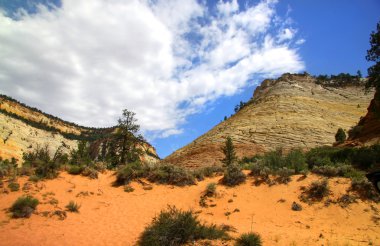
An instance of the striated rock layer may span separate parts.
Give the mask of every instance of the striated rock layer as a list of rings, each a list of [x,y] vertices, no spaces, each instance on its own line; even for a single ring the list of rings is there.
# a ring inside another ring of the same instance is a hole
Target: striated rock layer
[[[38,147],[43,147],[47,145],[52,156],[59,147],[63,153],[70,153],[71,149],[76,149],[78,145],[78,140],[82,139],[86,139],[90,142],[93,156],[95,159],[101,154],[103,146],[107,141],[107,135],[113,132],[116,128],[92,128],[80,126],[70,122],[67,122],[51,115],[46,114],[34,108],[32,108],[4,95],[0,95],[0,157],[4,159],[17,158],[19,165],[22,161],[22,157],[23,153],[33,150]],[[141,142],[138,147],[143,151],[142,160],[154,162],[159,159],[154,147],[145,142]]]
[[[373,96],[373,92],[364,94],[364,83],[341,85],[337,86],[333,83],[320,85],[315,78],[306,74],[285,74],[275,80],[264,80],[261,85],[257,87],[251,100],[237,113],[195,140],[191,143],[168,156],[164,161],[191,168],[213,165],[221,165],[220,161],[223,157],[221,149],[226,137],[230,136],[233,140],[238,157],[251,156],[269,151],[281,147],[286,149],[297,148],[308,149],[316,146],[333,144],[335,140],[334,136],[339,127],[348,130],[358,122],[361,116],[365,115],[367,106]]]

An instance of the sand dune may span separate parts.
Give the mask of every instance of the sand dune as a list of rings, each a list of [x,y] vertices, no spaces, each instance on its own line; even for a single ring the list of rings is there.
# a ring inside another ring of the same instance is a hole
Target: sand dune
[[[287,185],[276,185],[270,187],[266,185],[254,186],[252,177],[246,183],[235,188],[228,188],[221,185],[217,186],[218,196],[208,201],[209,208],[200,207],[199,200],[208,183],[217,182],[221,177],[207,179],[194,186],[178,187],[163,185],[152,185],[153,190],[144,190],[141,184],[136,182],[131,184],[136,190],[130,193],[124,192],[123,187],[111,187],[114,178],[112,171],[99,175],[99,179],[94,180],[61,172],[59,178],[32,184],[30,190],[0,194],[0,245],[134,245],[139,235],[156,214],[169,205],[173,205],[183,209],[192,209],[199,214],[201,220],[210,223],[231,225],[238,231],[231,235],[236,236],[251,229],[261,235],[265,245],[380,245],[380,226],[374,218],[379,217],[380,205],[370,202],[357,202],[344,209],[335,203],[327,206],[323,203],[308,205],[299,201],[300,188],[319,178],[312,175],[301,181],[297,181],[297,176],[293,176],[293,181]],[[11,219],[7,210],[18,197],[26,193],[31,194],[39,199],[41,204],[37,207],[37,211],[28,219]],[[333,200],[345,193],[350,181],[341,177],[328,180],[333,192],[330,197]],[[61,221],[57,215],[51,216],[54,210],[63,210],[71,199],[81,204],[80,213],[67,213],[67,218]],[[291,205],[294,200],[304,206],[302,211],[291,211]],[[27,181],[25,176],[19,179],[22,188]],[[224,245],[233,245],[232,240]]]

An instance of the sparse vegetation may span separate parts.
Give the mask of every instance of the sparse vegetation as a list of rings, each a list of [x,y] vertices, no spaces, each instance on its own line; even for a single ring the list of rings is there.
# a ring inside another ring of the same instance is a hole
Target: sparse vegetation
[[[351,188],[350,186],[349,191],[351,191],[358,195],[361,199],[366,200],[371,200],[376,202],[380,202],[380,196],[375,189],[372,184],[367,179],[363,178],[355,178],[357,179],[353,179],[351,183]]]
[[[12,182],[14,181],[11,182],[8,184],[8,188],[13,192],[15,192],[19,190],[20,188],[20,184],[16,182]]]
[[[190,211],[183,211],[169,206],[167,210],[161,211],[160,214],[153,219],[151,225],[147,226],[144,231],[140,236],[138,243],[139,246],[170,245],[182,245],[194,240],[205,239],[219,239],[217,238],[227,239],[228,235],[225,230],[214,225],[209,225],[201,224],[197,217]]]
[[[172,165],[168,164],[164,164],[154,165],[143,164],[139,162],[134,162],[121,167],[116,174],[116,178],[115,185],[122,185],[129,184],[133,180],[141,178],[146,178],[151,182],[163,184],[167,184],[180,186],[191,185],[195,184],[195,179],[191,172],[179,167]]]
[[[82,175],[90,178],[91,179],[97,179],[98,177],[98,171],[95,169],[91,167],[89,167],[88,166],[84,168],[81,173]]]
[[[70,201],[65,207],[69,212],[72,212],[79,213],[80,205],[79,205],[75,202],[74,201]]]
[[[330,189],[328,185],[328,181],[329,180],[325,179],[320,181],[315,181],[311,183],[301,195],[301,200],[305,202],[313,202],[320,201],[325,197],[329,195],[330,191]]]
[[[73,175],[77,175],[81,174],[84,169],[82,166],[72,165],[70,166],[69,166],[67,171],[68,173]]]
[[[128,192],[133,192],[135,190],[132,186],[128,185],[125,185],[124,187],[124,191],[130,193]]]
[[[249,233],[245,233],[241,235],[240,236],[240,237],[236,239],[235,246],[260,246],[262,245],[262,241],[260,235],[256,233],[251,232]]]
[[[209,183],[206,188],[205,193],[204,191],[204,196],[211,197],[215,196],[216,194],[216,183]]]
[[[39,203],[39,201],[31,196],[22,196],[24,197],[19,197],[13,204],[10,209],[10,212],[12,212],[12,216],[15,218],[29,218],[36,208]]]
[[[233,165],[228,166],[221,181],[222,184],[229,186],[235,186],[245,182],[246,178],[246,176],[242,171],[240,167],[236,164],[231,164]]]

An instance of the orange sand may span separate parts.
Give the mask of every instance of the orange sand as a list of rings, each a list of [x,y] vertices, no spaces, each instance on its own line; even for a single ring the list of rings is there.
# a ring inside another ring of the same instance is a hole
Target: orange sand
[[[222,177],[216,177],[200,182],[196,186],[182,187],[175,187],[163,185],[153,185],[153,190],[143,190],[140,183],[131,183],[136,191],[129,193],[124,192],[123,187],[114,188],[111,184],[115,178],[110,171],[99,175],[99,179],[93,180],[83,177],[61,173],[59,178],[38,183],[28,192],[41,200],[36,212],[28,219],[11,219],[7,209],[25,191],[12,192],[8,194],[0,193],[0,245],[134,245],[138,237],[146,225],[150,223],[153,217],[168,205],[174,205],[183,209],[192,209],[199,212],[200,219],[209,223],[233,225],[238,231],[233,236],[252,230],[261,235],[265,245],[370,245],[380,245],[380,226],[371,218],[376,215],[375,209],[380,210],[380,205],[368,202],[353,203],[347,208],[342,208],[334,203],[326,208],[322,202],[310,206],[299,201],[300,186],[306,186],[312,181],[319,178],[315,176],[309,176],[305,180],[297,181],[297,176],[293,176],[293,181],[287,185],[277,185],[269,187],[265,185],[253,186],[253,179],[249,178],[246,183],[235,188],[227,188],[221,185],[217,186],[218,196],[207,203],[217,206],[205,208],[199,206],[200,196],[209,182],[217,182]],[[71,199],[81,204],[80,213],[67,213],[66,220],[60,220],[56,217],[44,217],[42,212],[63,209]],[[333,178],[328,181],[332,189],[331,199],[335,199],[344,193],[350,183],[347,179]],[[293,201],[301,203],[304,209],[298,212],[290,210]],[[53,197],[58,200],[57,208],[48,203]],[[26,181],[26,177],[19,178],[21,188]],[[77,195],[81,192],[88,192],[88,195]],[[229,217],[224,214],[231,211]],[[284,198],[285,202],[277,202]],[[226,244],[234,245],[232,241]],[[236,208],[240,212],[233,212]]]

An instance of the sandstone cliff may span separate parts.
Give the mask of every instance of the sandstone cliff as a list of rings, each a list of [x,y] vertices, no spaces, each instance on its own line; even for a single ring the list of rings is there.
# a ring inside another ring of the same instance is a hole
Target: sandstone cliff
[[[178,165],[193,168],[211,165],[221,165],[220,161],[223,157],[221,148],[227,136],[231,136],[233,140],[238,157],[251,156],[281,147],[286,149],[295,148],[301,148],[306,149],[322,145],[330,145],[334,143],[334,135],[339,127],[348,130],[357,123],[361,116],[365,115],[367,107],[374,93],[364,94],[364,83],[334,86],[334,84],[319,84],[315,78],[306,74],[298,75],[285,74],[276,80],[264,80],[261,85],[257,87],[251,100],[237,113],[215,127],[186,146],[176,151],[163,160]]]
[[[78,140],[84,139],[90,142],[95,158],[98,154],[102,146],[102,139],[106,140],[108,135],[114,131],[114,128],[92,128],[80,126],[73,123],[67,122],[51,115],[46,114],[34,108],[32,108],[4,95],[0,95],[0,157],[6,159],[15,158],[21,163],[23,153],[34,149],[38,146],[43,147],[47,144],[52,155],[60,145],[63,153],[69,153],[72,149],[76,149],[78,145]],[[141,142],[138,147],[143,151],[142,160],[151,161],[155,161],[159,159],[153,146],[145,142]]]
[[[349,139],[342,145],[351,146],[360,146],[367,145],[380,144],[380,94],[378,90],[375,95],[370,104],[368,108],[367,114],[362,118],[360,120],[357,126],[354,127],[350,132]]]

